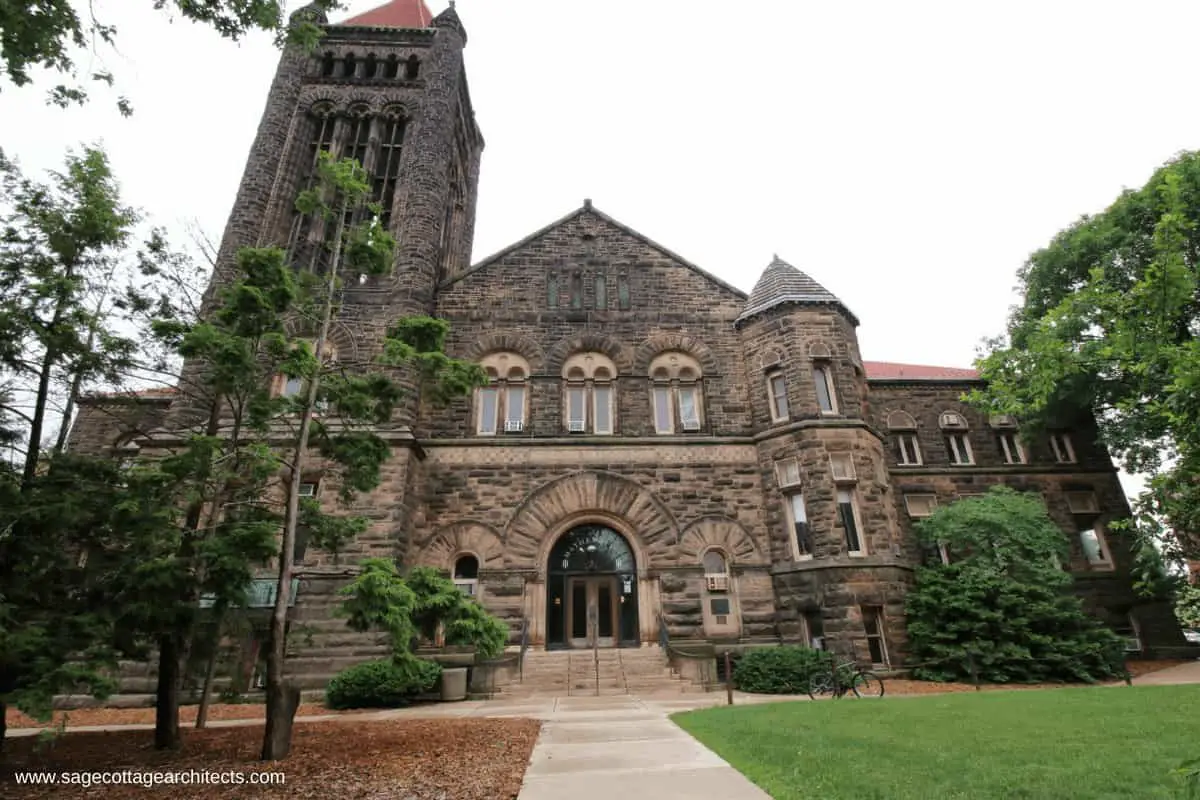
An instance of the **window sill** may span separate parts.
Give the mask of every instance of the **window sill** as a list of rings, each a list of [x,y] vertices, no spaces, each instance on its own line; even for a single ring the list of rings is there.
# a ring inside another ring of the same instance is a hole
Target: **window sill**
[[[848,551],[847,556],[851,558],[866,558],[869,554],[864,551]]]
[[[797,563],[808,562],[813,560],[813,554],[807,554],[805,555],[793,555],[793,561]]]

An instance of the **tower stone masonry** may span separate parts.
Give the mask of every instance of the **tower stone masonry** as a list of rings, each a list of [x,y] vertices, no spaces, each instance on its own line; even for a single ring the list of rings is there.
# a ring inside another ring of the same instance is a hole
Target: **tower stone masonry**
[[[1039,441],[1024,441],[1004,420],[986,419],[959,399],[980,380],[971,370],[864,361],[858,347],[857,319],[842,300],[777,256],[747,295],[585,202],[578,209],[480,262],[470,262],[483,138],[472,107],[463,60],[468,34],[454,7],[434,16],[421,0],[394,0],[366,13],[332,25],[313,54],[288,48],[280,60],[221,245],[210,294],[230,277],[238,248],[276,243],[318,270],[323,229],[298,223],[291,204],[310,178],[318,150],[361,159],[399,245],[392,274],[349,283],[334,332],[337,352],[372,357],[387,326],[406,314],[433,314],[450,322],[450,354],[482,363],[492,383],[444,409],[421,403],[414,391],[394,422],[393,451],[380,488],[355,504],[372,523],[337,562],[313,547],[303,552],[294,618],[312,632],[312,643],[290,657],[287,667],[304,688],[320,689],[336,671],[379,652],[374,637],[350,633],[334,612],[336,595],[364,556],[439,567],[510,625],[514,646],[525,633],[533,648],[656,646],[664,629],[673,645],[698,653],[777,642],[816,644],[863,662],[902,668],[906,649],[904,597],[923,558],[912,524],[940,504],[1002,484],[1040,493],[1072,546],[1069,568],[1088,606],[1144,653],[1171,653],[1185,644],[1168,606],[1139,598],[1132,589],[1130,543],[1107,524],[1129,514],[1115,469],[1089,421]],[[130,397],[95,397],[84,404],[72,438],[75,449],[125,456],[160,448],[158,434],[186,421],[186,412],[162,391]]]

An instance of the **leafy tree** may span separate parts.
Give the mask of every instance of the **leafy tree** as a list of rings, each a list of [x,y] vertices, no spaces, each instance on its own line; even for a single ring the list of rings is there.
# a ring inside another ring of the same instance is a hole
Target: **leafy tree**
[[[88,101],[85,81],[113,84],[115,76],[103,70],[87,74],[76,65],[73,51],[116,46],[117,28],[98,20],[94,6],[84,18],[74,0],[4,0],[0,5],[0,77],[22,87],[32,81],[31,69],[40,67],[65,76],[68,82],[54,86],[49,95],[50,102],[63,107]],[[186,20],[213,27],[222,37],[237,41],[249,33],[260,30],[275,33],[278,41],[285,39],[310,46],[317,41],[320,31],[309,16],[301,17],[289,28],[285,19],[283,0],[139,0],[156,11],[167,10]],[[308,7],[311,12],[341,8],[340,0],[314,0]],[[126,116],[132,111],[126,98],[119,98],[118,107]]]
[[[413,567],[404,579],[414,593],[413,622],[422,636],[432,638],[440,626],[443,631],[445,644],[452,646],[473,646],[481,659],[492,658],[502,653],[508,639],[509,629],[502,621],[488,613],[477,601],[467,596],[437,569],[430,567]]]
[[[1192,534],[1200,529],[1200,338],[1200,153],[1183,153],[1159,169],[1142,189],[1126,191],[1102,214],[1085,216],[1031,256],[1018,275],[1025,299],[1010,317],[1007,333],[991,342],[979,366],[989,385],[972,396],[972,401],[989,410],[1018,415],[1033,433],[1052,425],[1070,425],[1082,412],[1096,416],[1102,439],[1130,472],[1149,474],[1148,489],[1137,502],[1136,532],[1145,540],[1159,542],[1169,560],[1200,552],[1200,542]]]
[[[917,525],[917,533],[925,547],[945,546],[952,563],[918,568],[915,586],[905,599],[910,650],[919,678],[944,681],[975,678],[993,682],[1090,681],[1121,675],[1123,660],[1121,639],[1086,614],[1071,590],[1071,577],[1058,566],[1066,555],[1065,535],[1048,516],[1040,498],[998,486],[982,497],[964,499],[943,507]]]
[[[338,484],[343,503],[380,485],[382,464],[391,456],[391,446],[376,432],[378,426],[391,422],[395,405],[404,397],[396,377],[409,372],[430,402],[438,403],[467,393],[486,380],[479,366],[448,357],[445,352],[446,322],[421,316],[401,319],[385,332],[380,355],[373,362],[351,363],[338,358],[329,341],[344,278],[385,274],[393,268],[395,242],[379,221],[381,209],[369,200],[373,191],[366,170],[355,159],[336,160],[324,153],[318,161],[317,182],[298,196],[296,209],[333,235],[326,244],[329,264],[323,276],[313,275],[292,318],[300,328],[314,332],[311,349],[306,342],[292,349],[282,371],[290,377],[301,379],[303,388],[292,401],[296,427],[285,458],[285,499],[276,596],[267,655],[267,710],[262,755],[263,760],[284,758],[290,749],[291,725],[299,697],[297,688],[284,686],[285,636],[297,528],[303,520],[316,540],[336,554],[344,542],[366,528],[366,519],[322,514],[319,504],[310,501],[301,506],[300,488],[305,475],[315,463]]]
[[[88,147],[67,157],[65,169],[43,183],[24,176],[16,165],[0,154],[0,422],[8,457],[0,462],[0,720],[9,702],[40,718],[49,714],[51,697],[65,690],[103,695],[113,687],[106,673],[119,655],[134,652],[133,638],[118,635],[117,599],[138,544],[157,526],[160,508],[139,505],[132,496],[146,489],[140,477],[123,475],[117,464],[65,452],[65,432],[78,392],[117,380],[136,363],[137,336],[116,300],[125,284],[134,280],[126,251],[139,217],[120,201],[119,189],[102,150]]]
[[[1178,589],[1175,609],[1176,615],[1182,625],[1188,628],[1200,628],[1200,586],[1193,584],[1185,584]]]

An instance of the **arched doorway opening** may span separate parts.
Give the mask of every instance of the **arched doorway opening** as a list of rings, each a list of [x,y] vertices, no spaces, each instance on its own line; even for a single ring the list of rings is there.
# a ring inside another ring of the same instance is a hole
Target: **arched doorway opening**
[[[633,551],[624,537],[612,528],[597,524],[585,524],[573,528],[562,535],[551,550],[547,567],[547,648],[639,646],[639,621],[637,603],[637,570]]]

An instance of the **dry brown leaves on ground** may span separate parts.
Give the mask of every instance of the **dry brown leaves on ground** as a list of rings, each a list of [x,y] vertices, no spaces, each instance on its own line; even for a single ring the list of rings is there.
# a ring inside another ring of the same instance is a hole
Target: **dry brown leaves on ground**
[[[7,711],[8,728],[55,727],[66,718],[67,728],[138,724],[155,724],[155,708],[145,708],[86,708],[54,712],[54,723],[42,723],[11,708]],[[265,715],[264,704],[215,704],[209,707],[208,720],[263,719]],[[333,711],[319,704],[302,704],[296,715],[300,717],[354,712]],[[195,721],[198,706],[189,705],[180,707],[180,722],[188,726]]]
[[[183,748],[177,752],[155,751],[149,730],[68,733],[45,745],[33,737],[12,738],[5,743],[5,760],[0,769],[0,797],[69,799],[102,797],[106,800],[181,798],[208,800],[215,798],[304,798],[370,800],[510,800],[517,796],[541,724],[535,719],[410,719],[363,723],[341,722],[297,723],[290,757],[280,762],[257,762],[263,730],[258,726],[185,730]],[[242,778],[242,783],[219,785],[157,783],[152,790],[137,784],[79,786],[16,786],[16,771],[37,771],[41,773],[124,772],[231,773]],[[251,773],[283,772],[284,785],[251,784]]]

